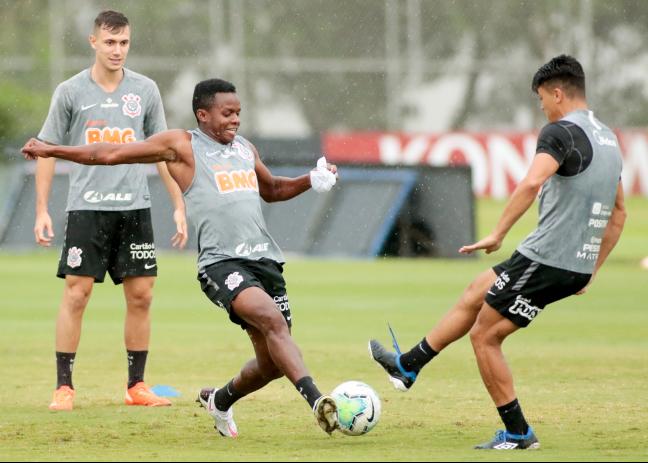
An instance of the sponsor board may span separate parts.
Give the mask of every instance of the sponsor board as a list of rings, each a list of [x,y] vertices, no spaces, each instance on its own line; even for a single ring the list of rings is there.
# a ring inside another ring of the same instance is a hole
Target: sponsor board
[[[538,132],[486,132],[482,133],[452,132],[437,134],[418,134],[367,132],[352,133],[328,133],[322,136],[322,150],[330,162],[364,164],[449,166],[470,165],[472,169],[473,190],[476,195],[503,198],[508,196],[525,174],[535,154]],[[626,193],[648,196],[648,131],[634,130],[615,130],[624,159],[622,177]],[[608,145],[617,142],[600,136],[597,142]]]

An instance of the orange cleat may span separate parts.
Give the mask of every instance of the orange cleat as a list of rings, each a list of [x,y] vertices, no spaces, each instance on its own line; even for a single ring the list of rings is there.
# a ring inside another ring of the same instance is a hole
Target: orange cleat
[[[157,395],[143,382],[138,382],[131,388],[127,389],[125,397],[125,402],[127,405],[156,406],[170,406],[171,402],[167,399]]]
[[[49,405],[49,409],[55,411],[71,411],[73,408],[73,402],[75,394],[75,390],[66,385],[63,385],[54,391],[52,403]]]

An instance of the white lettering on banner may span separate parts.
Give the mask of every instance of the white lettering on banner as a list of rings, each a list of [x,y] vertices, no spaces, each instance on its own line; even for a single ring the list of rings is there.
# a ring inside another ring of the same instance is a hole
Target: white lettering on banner
[[[625,154],[622,175],[625,192],[638,193],[644,196],[648,196],[648,139],[646,134],[631,133],[633,134],[624,134],[622,144],[625,148]]]
[[[537,134],[532,132],[524,133],[483,133],[473,134],[456,132],[438,135],[429,135],[377,134],[374,145],[379,152],[377,161],[389,165],[403,164],[408,165],[425,164],[440,166],[469,164],[472,168],[473,190],[476,195],[500,198],[508,196],[525,174],[535,154]],[[616,131],[624,156],[622,177],[626,193],[648,196],[648,133],[640,131]],[[617,141],[601,136],[600,141],[608,146]],[[340,161],[345,160],[342,153]]]
[[[487,139],[487,150],[491,154],[490,158],[491,162],[491,168],[490,183],[491,181],[490,196],[497,198],[503,198],[509,195],[509,177],[516,184],[523,179],[527,172],[530,161],[522,157],[516,147],[505,137],[495,135]]]
[[[453,154],[460,152],[465,158],[463,163],[467,163],[472,166],[472,172],[473,190],[479,194],[484,194],[488,185],[488,169],[486,152],[480,143],[473,137],[458,133],[454,133],[441,136],[433,145],[430,151],[428,159],[428,163],[433,166],[443,166],[450,165]]]
[[[401,164],[418,164],[423,162],[427,151],[430,145],[428,137],[424,136],[415,137],[410,140],[403,146],[399,137],[394,135],[384,135],[379,138],[380,161],[388,165]]]
[[[499,134],[485,135],[483,144],[475,135],[460,133],[450,133],[439,136],[435,141],[432,137],[422,135],[403,140],[399,135],[389,134],[381,135],[378,140],[379,157],[381,162],[388,165],[401,164],[412,165],[424,163],[434,166],[461,165],[467,164],[472,167],[473,190],[478,195],[488,195],[498,198],[504,198],[513,190],[515,186],[525,175],[535,152],[537,137],[533,134],[528,134],[522,137],[522,152],[507,136]]]

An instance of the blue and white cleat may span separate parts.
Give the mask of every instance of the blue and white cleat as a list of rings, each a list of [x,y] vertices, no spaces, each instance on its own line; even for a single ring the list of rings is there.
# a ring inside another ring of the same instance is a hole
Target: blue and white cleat
[[[400,362],[400,357],[402,354],[391,326],[388,325],[392,340],[393,346],[396,352],[389,352],[376,340],[370,340],[369,345],[369,350],[372,358],[388,373],[390,381],[395,388],[403,392],[409,390],[416,380],[418,372],[410,371],[406,371],[402,366]]]
[[[511,434],[504,430],[498,430],[495,435],[492,441],[477,445],[473,448],[478,449],[505,450],[539,449],[540,444],[531,427],[530,427],[525,435]]]

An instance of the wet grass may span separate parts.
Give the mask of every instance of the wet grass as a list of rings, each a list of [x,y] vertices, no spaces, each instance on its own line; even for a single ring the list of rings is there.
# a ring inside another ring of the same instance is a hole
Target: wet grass
[[[648,459],[648,413],[646,385],[648,378],[648,272],[640,269],[637,262],[648,253],[648,201],[636,200],[629,202],[630,218],[626,234],[594,286],[583,297],[573,297],[549,307],[529,328],[514,335],[504,346],[522,406],[543,444],[539,452],[496,454],[472,451],[473,444],[488,440],[501,423],[479,377],[469,341],[465,338],[446,350],[425,369],[415,387],[405,395],[392,390],[383,372],[369,360],[365,343],[373,336],[388,342],[387,321],[396,329],[402,346],[417,342],[452,303],[477,272],[507,256],[517,242],[533,225],[533,220],[520,224],[497,256],[468,261],[383,259],[372,261],[291,260],[285,269],[294,321],[294,336],[319,387],[328,391],[344,380],[357,379],[371,384],[382,398],[383,412],[380,424],[364,437],[326,436],[317,426],[307,406],[285,378],[240,401],[234,409],[241,436],[236,440],[221,439],[212,428],[210,419],[193,401],[201,386],[224,384],[253,353],[247,337],[204,297],[195,279],[194,254],[161,254],[153,311],[153,331],[146,381],[174,386],[181,394],[169,408],[153,409],[123,406],[127,364],[122,340],[124,307],[121,289],[108,284],[97,286],[88,307],[74,375],[77,397],[74,413],[53,413],[47,409],[54,383],[54,322],[63,282],[53,277],[59,251],[20,254],[0,253],[1,308],[0,361],[0,460],[225,461],[275,460],[286,461],[409,461],[438,460],[611,461]],[[502,204],[480,200],[478,210],[481,235],[493,224]]]

